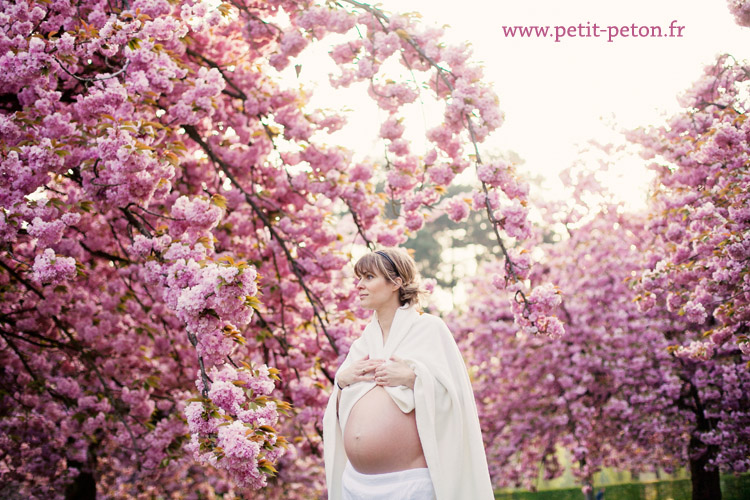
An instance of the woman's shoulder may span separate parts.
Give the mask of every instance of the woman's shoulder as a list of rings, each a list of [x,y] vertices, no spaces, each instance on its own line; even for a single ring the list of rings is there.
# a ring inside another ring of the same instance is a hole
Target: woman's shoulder
[[[415,322],[414,334],[412,341],[421,346],[429,346],[430,352],[442,352],[446,354],[456,352],[457,348],[455,338],[445,322],[441,317],[427,313],[421,313]]]
[[[450,335],[450,331],[443,319],[438,316],[428,313],[420,311],[416,323],[420,328],[425,330],[428,333],[441,333]]]

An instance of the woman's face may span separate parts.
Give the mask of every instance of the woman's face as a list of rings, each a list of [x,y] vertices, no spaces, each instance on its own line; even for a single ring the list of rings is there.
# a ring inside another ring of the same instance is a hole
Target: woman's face
[[[377,310],[393,302],[398,306],[398,290],[399,286],[388,280],[381,274],[374,272],[365,272],[360,278],[356,285],[360,298],[362,307],[366,309]]]

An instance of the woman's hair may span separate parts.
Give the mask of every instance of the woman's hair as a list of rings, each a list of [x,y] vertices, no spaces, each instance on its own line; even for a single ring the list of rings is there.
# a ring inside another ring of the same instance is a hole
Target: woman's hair
[[[396,278],[401,278],[402,282],[399,292],[399,300],[402,305],[412,305],[417,304],[426,291],[420,287],[419,274],[414,259],[404,250],[400,248],[386,248],[364,255],[355,263],[354,272],[358,278],[367,273],[380,274],[390,281],[396,284]]]

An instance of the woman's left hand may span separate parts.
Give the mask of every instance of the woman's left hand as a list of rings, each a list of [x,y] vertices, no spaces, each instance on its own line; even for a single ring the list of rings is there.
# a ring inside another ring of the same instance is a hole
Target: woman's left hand
[[[413,389],[416,375],[413,369],[404,361],[396,356],[392,356],[388,362],[384,363],[377,367],[374,374],[376,384],[380,386],[388,386],[392,387],[403,386]]]

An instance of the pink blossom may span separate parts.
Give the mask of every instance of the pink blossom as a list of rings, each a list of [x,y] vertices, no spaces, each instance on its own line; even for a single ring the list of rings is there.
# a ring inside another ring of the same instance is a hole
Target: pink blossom
[[[74,258],[56,255],[52,249],[48,248],[43,253],[36,256],[32,270],[32,279],[39,283],[51,285],[55,285],[74,278],[76,274],[76,262]]]
[[[688,301],[684,306],[684,310],[688,321],[695,323],[704,323],[706,319],[707,315],[706,311],[702,303],[692,301]]]
[[[400,39],[397,33],[393,31],[389,32],[390,33],[377,32],[374,37],[373,49],[380,59],[384,60],[400,48],[401,44]]]
[[[501,208],[500,213],[504,230],[511,236],[519,238],[528,238],[530,235],[530,228],[527,219],[528,209],[524,206],[516,199],[512,205]]]
[[[59,242],[62,237],[63,230],[65,229],[65,223],[61,220],[56,220],[49,222],[44,222],[40,217],[35,217],[28,229],[29,234],[37,238],[38,238],[40,246],[47,247]]]
[[[348,63],[354,60],[360,52],[362,45],[362,40],[356,40],[334,46],[330,53],[331,58],[338,64]]]
[[[217,428],[215,419],[209,417],[204,408],[203,405],[197,402],[192,402],[186,406],[185,413],[191,433],[195,435],[215,433]]]
[[[397,117],[391,116],[381,125],[380,132],[380,136],[386,139],[393,140],[398,139],[403,134],[405,127]]]
[[[405,215],[405,224],[407,228],[412,231],[416,231],[422,228],[424,224],[424,218],[420,212],[410,212]]]
[[[686,346],[680,346],[675,352],[675,356],[681,358],[697,360],[705,360],[709,359],[713,356],[715,347],[714,347],[713,343],[702,342],[698,341],[693,341]]]
[[[534,288],[529,296],[530,301],[539,307],[543,310],[552,310],[561,304],[562,300],[560,290],[553,285],[548,283]]]
[[[441,164],[439,165],[434,165],[427,170],[431,180],[436,184],[439,185],[449,185],[455,176],[455,174],[451,166],[447,164]]]
[[[745,0],[728,0],[727,2],[729,6],[730,11],[735,17],[737,24],[741,26],[750,26],[750,4]]]
[[[238,413],[241,405],[244,401],[244,393],[241,388],[229,381],[215,380],[208,393],[209,397],[217,406],[231,413]]]
[[[664,235],[667,240],[677,242],[682,237],[683,232],[679,224],[671,223],[668,228]]]
[[[450,219],[455,222],[460,222],[464,220],[468,217],[470,210],[468,203],[463,199],[459,197],[454,197],[446,201],[445,209]]]
[[[357,67],[357,76],[360,78],[365,78],[365,79],[373,77],[379,69],[379,65],[375,64],[371,59],[367,58],[363,58],[359,60]]]
[[[216,226],[223,215],[223,211],[218,205],[213,205],[207,200],[199,198],[195,198],[191,200],[187,196],[182,196],[174,202],[171,211],[171,216],[177,220],[173,223],[174,231],[186,230],[189,226],[194,235],[197,231],[210,229]]]
[[[416,180],[412,176],[401,171],[392,170],[388,172],[387,177],[389,185],[394,189],[401,190],[405,190],[410,189],[416,184]]]
[[[738,342],[738,345],[741,351],[745,356],[750,357],[750,341],[746,340],[742,340]]]

